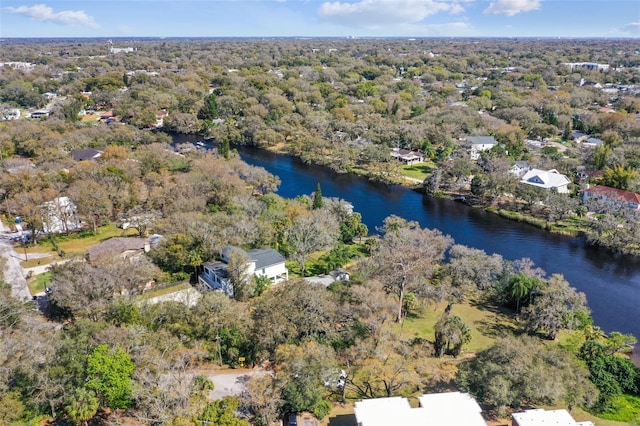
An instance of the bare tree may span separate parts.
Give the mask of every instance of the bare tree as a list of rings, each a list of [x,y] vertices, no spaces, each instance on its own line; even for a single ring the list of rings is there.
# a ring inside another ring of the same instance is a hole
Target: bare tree
[[[310,214],[300,215],[294,222],[288,232],[288,240],[293,252],[293,258],[297,261],[300,266],[302,275],[305,276],[306,270],[306,261],[309,255],[315,251],[328,249],[336,244],[339,231],[338,226],[332,215],[322,209],[317,209]]]
[[[429,280],[432,276],[437,262],[443,259],[446,251],[453,241],[451,237],[443,235],[439,230],[422,229],[416,222],[410,222],[395,216],[391,216],[386,219],[382,229],[383,235],[377,250],[372,257],[372,261],[379,266],[377,274],[389,293],[393,294],[398,298],[397,322],[402,322],[404,315],[403,310],[404,298],[409,291],[427,296],[433,296],[433,288],[429,288]]]

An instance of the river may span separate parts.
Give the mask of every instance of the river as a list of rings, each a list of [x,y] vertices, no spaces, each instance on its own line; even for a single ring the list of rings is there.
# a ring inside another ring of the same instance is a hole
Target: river
[[[239,147],[240,156],[247,163],[264,168],[280,178],[282,182],[277,193],[287,199],[305,194],[310,195],[320,182],[323,196],[341,198],[353,204],[356,211],[361,213],[363,221],[372,232],[383,223],[384,218],[393,214],[409,220],[418,221],[422,227],[435,228],[453,237],[456,243],[484,250],[488,254],[498,253],[509,261],[527,257],[549,274],[560,273],[576,288],[586,294],[595,323],[607,332],[616,331],[633,334],[640,339],[640,259],[630,256],[615,255],[605,250],[589,246],[582,238],[575,238],[550,233],[533,226],[509,220],[453,201],[431,197],[401,186],[369,182],[366,178],[353,175],[341,175],[321,166],[308,165],[295,158],[248,147]]]

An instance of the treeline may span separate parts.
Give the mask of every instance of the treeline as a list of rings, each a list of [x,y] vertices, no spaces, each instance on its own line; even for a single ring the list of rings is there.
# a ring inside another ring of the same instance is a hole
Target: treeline
[[[38,418],[83,422],[95,416],[108,418],[133,417],[143,422],[170,424],[196,424],[200,420],[217,421],[225,415],[234,420],[237,406],[253,424],[265,425],[288,412],[310,411],[320,418],[327,415],[333,401],[400,395],[454,387],[470,390],[486,408],[500,414],[524,404],[557,404],[605,409],[613,396],[637,392],[638,370],[627,361],[615,355],[633,341],[626,335],[607,339],[593,326],[583,294],[577,292],[559,275],[548,276],[525,259],[514,262],[454,243],[449,237],[395,217],[389,217],[370,253],[351,271],[352,281],[324,287],[296,279],[238,301],[216,292],[206,292],[192,309],[177,301],[149,305],[134,296],[144,284],[115,273],[116,265],[72,262],[54,268],[51,284],[52,322],[43,322],[22,304],[10,298],[8,288],[3,289],[1,325],[2,381],[0,419],[9,424],[20,424]],[[511,333],[472,359],[466,351],[474,327],[457,314],[457,306],[471,302],[485,306],[502,306],[518,315]],[[211,363],[238,365],[241,356],[248,365],[270,362],[274,374],[252,377],[240,399],[209,403],[205,397],[211,385],[205,376]],[[442,310],[433,334],[409,335],[398,324],[437,306]],[[564,347],[543,342],[556,337],[561,329],[577,330],[575,336],[582,346]],[[63,324],[56,324],[56,318],[68,318]]]

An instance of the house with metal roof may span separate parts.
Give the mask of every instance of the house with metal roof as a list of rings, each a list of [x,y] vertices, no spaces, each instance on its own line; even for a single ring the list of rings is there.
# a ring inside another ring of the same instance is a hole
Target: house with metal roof
[[[554,410],[533,409],[517,413],[512,414],[513,426],[545,426],[549,425],[560,426],[595,426],[591,421],[576,422],[567,410],[563,409]]]
[[[487,425],[481,414],[482,410],[473,397],[466,393],[453,392],[425,394],[417,398],[421,406],[412,408],[407,398],[399,397],[380,398],[363,400],[355,403],[355,418],[358,426],[385,426],[392,425],[415,426],[483,426]]]
[[[555,189],[559,193],[569,193],[568,184],[571,182],[567,176],[560,173],[555,169],[551,169],[547,171],[533,168],[522,176],[520,183],[530,185],[547,190]]]

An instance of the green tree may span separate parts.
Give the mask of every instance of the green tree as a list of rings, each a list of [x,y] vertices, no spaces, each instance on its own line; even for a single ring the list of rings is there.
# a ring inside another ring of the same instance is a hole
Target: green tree
[[[519,313],[523,304],[530,300],[532,291],[538,285],[540,280],[534,277],[529,276],[522,273],[518,273],[510,278],[505,289],[505,295],[511,303],[515,303],[516,307],[516,312]]]
[[[632,167],[626,167],[622,165],[614,165],[613,167],[605,169],[599,183],[603,185],[623,190],[628,190],[633,183],[637,181],[639,174],[637,170]]]
[[[525,405],[546,404],[544,405],[565,404],[572,406],[589,406],[596,400],[598,392],[588,378],[589,373],[583,364],[576,360],[573,354],[555,346],[544,345],[536,338],[524,335],[519,337],[507,337],[498,339],[493,346],[478,353],[474,359],[461,365],[456,381],[465,390],[473,393],[480,403],[500,414],[504,414],[507,407],[518,409]]]
[[[562,140],[566,142],[570,141],[572,136],[571,122],[569,121],[567,121],[562,135]]]
[[[309,341],[299,345],[282,345],[277,349],[275,357],[276,369],[284,403],[284,410],[288,412],[296,412],[310,411],[320,418],[327,414],[324,398],[325,392],[325,384],[338,377],[335,355],[331,348],[320,344],[314,341]]]
[[[202,120],[208,120],[210,121],[214,119],[219,117],[217,102],[217,98],[215,94],[211,94],[204,98],[204,104],[198,112],[197,117]]]
[[[135,366],[129,354],[122,349],[119,345],[114,349],[110,349],[107,344],[102,344],[97,346],[87,359],[87,371],[88,377],[87,388],[96,391],[100,399],[101,405],[107,407],[115,409],[120,408],[127,408],[132,405],[133,387],[133,383],[131,379]]]
[[[456,357],[460,354],[463,345],[471,342],[471,331],[467,325],[463,323],[460,317],[455,315],[451,315],[448,308],[438,321],[435,327],[435,352],[436,356],[440,357],[445,354],[450,354]]]
[[[345,220],[340,224],[340,240],[344,243],[349,243],[353,242],[353,239],[357,237],[364,237],[368,235],[368,227],[362,223],[362,217],[360,213],[354,212],[346,216]]]
[[[317,184],[316,190],[313,197],[312,209],[319,209],[323,207],[323,203],[322,192],[321,187],[319,181]]]
[[[201,424],[221,426],[250,426],[250,423],[235,416],[239,406],[238,398],[234,397],[226,397],[221,400],[211,402],[204,411],[198,418],[198,422]]]
[[[95,415],[99,407],[99,402],[94,392],[85,388],[78,388],[74,393],[69,404],[66,408],[66,411],[69,417],[75,422],[81,422],[86,426],[88,421]]]

